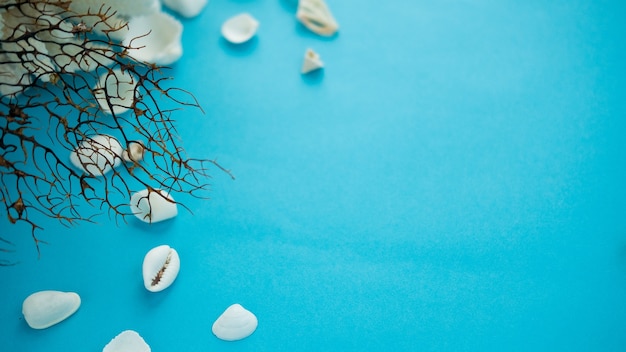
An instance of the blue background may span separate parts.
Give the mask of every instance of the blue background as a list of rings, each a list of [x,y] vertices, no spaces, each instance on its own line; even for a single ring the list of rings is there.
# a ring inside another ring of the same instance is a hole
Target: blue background
[[[216,159],[235,173],[236,181],[215,169],[210,201],[179,197],[190,209],[171,221],[150,226],[133,219],[117,225],[102,215],[97,223],[68,228],[47,220],[39,237],[47,242],[38,258],[27,227],[0,220],[2,235],[15,243],[16,252],[1,255],[20,264],[0,269],[0,350],[5,351],[98,351],[123,329],[136,329],[156,351],[626,351],[626,146],[626,3],[619,1],[488,1],[328,0],[341,27],[338,36],[329,39],[313,35],[296,22],[294,1],[214,1],[196,19],[184,20],[184,55],[171,72],[177,85],[195,94],[206,114],[190,108],[174,115],[188,155]],[[76,314],[60,324],[41,331],[29,329],[21,315],[21,302],[31,293],[46,289],[79,292],[84,303]],[[141,264],[146,251],[163,243],[178,249],[182,269],[174,285],[157,295],[142,288]],[[256,314],[260,323],[253,336],[238,342],[221,342],[211,334],[211,323],[232,303],[239,303]],[[261,21],[257,37],[241,46],[230,45],[219,36],[222,21],[245,10]],[[307,47],[319,52],[326,68],[304,77],[298,73]]]

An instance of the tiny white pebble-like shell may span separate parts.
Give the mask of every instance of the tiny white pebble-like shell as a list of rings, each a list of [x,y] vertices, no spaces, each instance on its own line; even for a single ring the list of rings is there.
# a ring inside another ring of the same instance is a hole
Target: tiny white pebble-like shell
[[[259,26],[259,22],[248,13],[242,13],[232,17],[223,23],[221,28],[221,32],[225,39],[234,44],[238,44],[246,42],[254,36]]]
[[[22,312],[27,323],[32,329],[44,329],[56,324],[66,319],[77,311],[81,304],[81,300],[78,294],[73,292],[65,292],[48,290],[46,291],[40,291],[32,294],[25,299],[23,303]]]
[[[150,250],[144,258],[142,269],[143,275],[144,285],[146,289],[152,292],[156,292],[164,290],[172,284],[178,275],[180,268],[180,259],[176,250],[167,245],[161,245]]]
[[[102,352],[151,352],[151,348],[145,341],[136,331],[130,330],[125,330],[114,338],[103,348]]]
[[[212,331],[214,335],[220,339],[228,341],[234,341],[243,339],[251,335],[256,330],[258,323],[257,317],[251,312],[247,310],[239,304],[233,304],[226,309],[217,319],[212,326]]]
[[[87,173],[96,176],[102,176],[121,163],[122,159],[123,148],[117,139],[108,135],[96,135],[87,138],[81,142],[79,146],[70,153],[70,160],[73,165]]]
[[[131,212],[139,219],[144,222],[153,223],[163,221],[177,216],[177,206],[172,196],[165,191],[156,189],[151,191],[147,189],[134,193],[131,197],[130,204]]]
[[[301,69],[301,73],[305,74],[323,67],[323,63],[320,57],[316,52],[311,49],[307,49],[305,53],[303,64]]]

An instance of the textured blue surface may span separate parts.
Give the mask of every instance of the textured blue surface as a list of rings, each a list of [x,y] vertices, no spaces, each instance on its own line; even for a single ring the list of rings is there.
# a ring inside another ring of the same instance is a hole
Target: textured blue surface
[[[38,260],[26,228],[0,223],[2,234],[16,243],[18,253],[6,255],[21,264],[0,269],[0,350],[5,351],[98,351],[121,330],[134,329],[157,351],[620,351],[626,350],[626,49],[623,1],[355,1],[328,1],[341,26],[339,36],[328,40],[309,33],[294,20],[295,7],[288,1],[213,1],[198,18],[184,21],[184,55],[173,70],[176,84],[196,94],[206,114],[189,108],[175,116],[189,155],[217,159],[237,176],[236,182],[215,170],[211,201],[186,200],[193,214],[183,211],[174,221],[148,226],[133,219],[117,226],[102,216],[99,223],[68,229],[49,221],[39,236],[48,242]],[[21,317],[21,302],[31,293],[45,288],[79,292],[84,303],[69,320],[41,332],[30,329]],[[155,295],[142,288],[141,263],[149,248],[166,243],[178,249],[183,267],[174,286]],[[258,315],[259,327],[251,337],[235,343],[219,341],[210,333],[214,319],[231,303],[240,303]],[[231,46],[219,37],[223,20],[245,10],[261,21],[258,36],[243,46]],[[327,68],[308,77],[298,74],[306,47],[319,52]]]

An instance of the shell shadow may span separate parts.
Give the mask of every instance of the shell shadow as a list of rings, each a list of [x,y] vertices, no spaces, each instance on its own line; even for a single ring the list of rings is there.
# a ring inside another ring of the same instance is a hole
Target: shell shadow
[[[239,44],[234,44],[225,39],[226,38],[221,37],[219,41],[219,45],[223,50],[229,54],[234,57],[243,57],[248,56],[255,50],[258,45],[258,37],[254,36],[249,40],[243,43]]]
[[[311,85],[318,85],[323,79],[325,70],[322,68],[310,72],[306,74],[301,74],[302,79],[306,84]]]

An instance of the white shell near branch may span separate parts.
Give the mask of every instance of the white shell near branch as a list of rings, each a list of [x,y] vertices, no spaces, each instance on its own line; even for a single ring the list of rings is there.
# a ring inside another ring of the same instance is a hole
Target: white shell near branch
[[[180,269],[180,260],[177,251],[167,245],[161,245],[150,250],[144,258],[142,270],[143,274],[144,285],[146,289],[152,292],[156,292],[161,291],[170,286],[176,278]]]
[[[143,142],[139,141],[130,141],[127,146],[127,149],[122,152],[122,157],[124,161],[129,162],[138,162],[142,160],[144,156],[145,152],[145,146]]]
[[[163,0],[163,4],[172,10],[176,12],[185,17],[189,18],[197,16],[203,9],[207,5],[208,0]]]
[[[158,12],[143,16],[133,17],[128,24],[129,31],[123,41],[124,46],[132,47],[128,51],[130,56],[136,60],[161,65],[168,65],[173,63],[179,59],[183,54],[182,41],[182,36],[183,28],[182,23],[175,18],[163,12]]]
[[[337,32],[339,27],[337,23],[324,0],[299,0],[296,16],[301,23],[310,30],[317,34],[324,36],[331,36]]]
[[[178,213],[176,204],[173,198],[166,191],[155,189],[150,190],[146,189],[135,193],[131,197],[130,204],[131,212],[142,221],[149,223],[153,223],[163,221],[175,217]]]
[[[102,352],[151,352],[151,348],[145,341],[136,331],[130,330],[125,330],[114,338],[103,348]]]
[[[135,90],[137,83],[137,79],[127,71],[123,71],[119,69],[115,69],[101,75],[99,81],[94,90],[94,94],[97,101],[103,111],[109,114],[113,113],[117,115],[126,112],[134,104]]]
[[[221,28],[221,32],[225,39],[234,44],[238,44],[246,42],[254,36],[259,26],[259,22],[248,13],[242,13],[232,17],[223,23]]]
[[[60,322],[64,320],[76,312],[80,306],[81,302],[79,295],[73,292],[65,292],[48,290],[34,293],[29,296],[23,301],[22,312],[27,323],[32,329],[44,329]]]
[[[307,49],[305,53],[303,64],[301,70],[302,73],[305,74],[323,67],[323,63],[318,53],[317,53],[311,49]]]
[[[87,138],[81,142],[77,148],[70,153],[70,160],[73,165],[87,173],[96,176],[102,176],[121,163],[121,156],[124,150],[118,140],[111,136],[107,135],[96,135]]]
[[[234,341],[243,339],[251,335],[256,330],[258,323],[257,317],[251,312],[247,310],[239,304],[233,304],[226,309],[217,319],[212,326],[212,331],[214,335],[220,339],[228,341]]]

